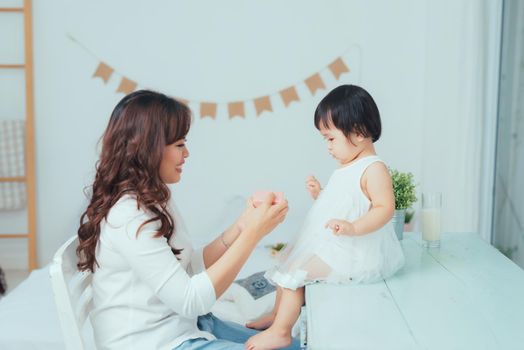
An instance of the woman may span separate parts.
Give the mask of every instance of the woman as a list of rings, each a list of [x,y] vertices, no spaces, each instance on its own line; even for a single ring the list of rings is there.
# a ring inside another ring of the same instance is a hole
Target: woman
[[[115,107],[102,140],[102,148],[89,205],[82,216],[78,233],[80,244],[77,250],[79,258],[78,269],[93,271],[93,309],[91,317],[98,349],[175,349],[179,350],[200,349],[244,349],[243,343],[256,332],[235,324],[221,321],[208,313],[218,297],[230,286],[259,240],[284,220],[288,210],[287,202],[271,205],[273,198],[268,197],[263,204],[255,208],[250,200],[237,222],[202,249],[194,250],[183,222],[174,204],[167,184],[177,183],[180,179],[183,165],[189,154],[184,140],[190,128],[191,114],[186,106],[160,93],[141,90],[124,97]],[[299,349],[296,340],[290,348]]]

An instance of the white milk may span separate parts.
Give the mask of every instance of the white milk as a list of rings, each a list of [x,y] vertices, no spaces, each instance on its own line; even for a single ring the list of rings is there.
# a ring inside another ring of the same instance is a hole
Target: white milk
[[[440,240],[441,228],[441,210],[433,208],[431,209],[422,209],[422,238],[427,241],[436,241]]]

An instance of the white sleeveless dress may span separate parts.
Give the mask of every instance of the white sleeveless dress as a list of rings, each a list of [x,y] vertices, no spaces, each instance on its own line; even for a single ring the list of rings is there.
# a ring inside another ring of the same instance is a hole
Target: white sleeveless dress
[[[332,283],[370,283],[389,277],[404,265],[404,255],[391,223],[390,222],[380,229],[365,235],[357,236],[334,235],[331,229],[324,226],[331,219],[341,219],[352,222],[361,217],[370,210],[370,202],[361,189],[360,180],[367,167],[375,162],[382,162],[378,156],[367,156],[334,171],[325,187],[320,193],[307,215],[299,233],[280,255],[276,266],[266,272],[265,277],[272,283],[288,289],[294,289],[316,281],[324,281]]]

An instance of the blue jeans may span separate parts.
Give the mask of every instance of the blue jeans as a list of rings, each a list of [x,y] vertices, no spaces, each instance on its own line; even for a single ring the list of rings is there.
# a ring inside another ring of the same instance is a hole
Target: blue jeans
[[[250,329],[235,323],[227,321],[222,321],[210,313],[203,316],[198,317],[197,325],[200,330],[209,332],[217,338],[216,340],[208,340],[203,338],[191,339],[184,342],[175,348],[174,350],[239,350],[244,349],[244,343],[252,336],[259,332],[256,330]],[[300,350],[299,342],[295,339],[293,339],[292,344],[284,349],[293,350]]]

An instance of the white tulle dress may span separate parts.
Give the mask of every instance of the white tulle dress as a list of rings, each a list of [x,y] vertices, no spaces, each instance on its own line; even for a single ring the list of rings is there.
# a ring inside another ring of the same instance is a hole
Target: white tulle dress
[[[299,233],[280,255],[276,266],[266,272],[265,276],[270,282],[285,288],[294,289],[316,281],[324,281],[335,283],[370,283],[391,276],[404,265],[404,255],[391,223],[374,232],[359,236],[334,235],[331,229],[325,228],[325,223],[331,219],[342,219],[350,222],[354,221],[369,211],[371,203],[361,190],[360,180],[366,168],[373,163],[381,161],[378,156],[367,156],[335,171],[309,211]]]

